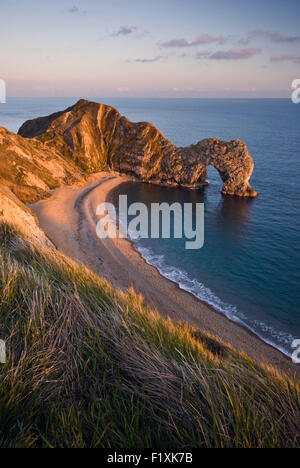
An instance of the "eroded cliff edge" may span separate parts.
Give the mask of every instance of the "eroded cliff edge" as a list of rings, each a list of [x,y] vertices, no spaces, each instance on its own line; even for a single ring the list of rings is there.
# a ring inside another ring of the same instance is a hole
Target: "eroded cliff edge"
[[[56,159],[63,157],[64,164],[74,165],[79,168],[79,172],[88,173],[100,171],[106,168],[120,172],[132,175],[145,182],[192,187],[197,187],[205,184],[207,176],[207,168],[210,164],[217,169],[224,183],[222,194],[244,197],[254,197],[258,195],[248,182],[254,169],[253,160],[247,149],[246,144],[238,140],[230,142],[225,142],[218,139],[208,139],[201,141],[195,145],[183,148],[177,147],[152,125],[146,122],[136,123],[131,122],[112,107],[84,100],[80,100],[77,104],[63,111],[44,117],[25,122],[18,132],[20,136],[29,140],[34,145],[41,144],[44,152],[54,153]]]

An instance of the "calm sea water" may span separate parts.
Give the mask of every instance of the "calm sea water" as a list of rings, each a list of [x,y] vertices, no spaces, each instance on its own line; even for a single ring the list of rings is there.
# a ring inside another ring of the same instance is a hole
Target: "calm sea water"
[[[198,191],[168,189],[136,183],[120,187],[120,193],[127,193],[130,202],[142,201],[148,204],[152,201],[183,202],[205,202],[205,245],[200,251],[185,251],[183,240],[140,240],[136,242],[136,247],[148,262],[156,266],[161,273],[232,319],[244,324],[262,338],[290,355],[292,339],[300,339],[300,109],[300,105],[294,105],[288,100],[196,100],[124,99],[99,99],[95,101],[113,105],[133,121],[151,121],[178,146],[187,145],[208,137],[217,137],[227,140],[238,138],[246,142],[255,162],[255,168],[251,183],[261,195],[255,201],[221,197],[220,191],[222,186],[219,175],[212,167],[209,171],[210,186]],[[25,120],[62,109],[74,103],[75,99],[12,99],[5,105],[0,105],[0,124],[15,132]]]

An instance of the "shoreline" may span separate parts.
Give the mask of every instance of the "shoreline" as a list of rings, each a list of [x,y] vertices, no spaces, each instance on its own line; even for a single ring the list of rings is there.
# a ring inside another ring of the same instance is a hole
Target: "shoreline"
[[[157,268],[146,261],[140,252],[135,249],[134,242],[129,239],[99,239],[96,234],[96,228],[97,219],[95,215],[97,204],[104,202],[111,202],[114,192],[121,184],[132,181],[131,177],[117,175],[113,173],[102,173],[93,175],[84,185],[80,184],[69,187],[62,187],[54,191],[52,197],[30,206],[37,217],[41,226],[48,236],[61,251],[75,260],[85,265],[98,274],[107,278],[118,288],[125,290],[131,287],[138,293],[143,295],[145,303],[159,312],[165,318],[169,317],[176,321],[185,322],[201,330],[208,332],[247,354],[258,363],[268,365],[291,374],[296,374],[300,377],[300,369],[284,353],[265,341],[244,325],[232,320],[185,289],[181,288],[179,284],[165,277]]]
[[[224,317],[231,322],[245,330],[254,337],[273,349],[279,352],[286,358],[291,361],[291,358],[284,350],[279,348],[273,342],[267,340],[260,336],[243,322],[227,316],[225,312],[218,311],[213,305],[211,305],[204,300],[200,299],[197,295],[185,288],[180,286],[176,280],[173,280],[164,275],[164,273],[160,271],[159,267],[149,262],[135,246],[137,245],[129,236],[125,241],[131,244],[131,248],[140,256],[140,261],[144,263],[146,268],[149,267],[154,268],[157,272],[158,275],[166,281],[173,283],[178,290],[185,292],[205,306],[210,309],[213,313],[218,314],[222,317]],[[132,181],[128,180],[120,183],[107,194],[105,201],[108,202],[113,203],[114,199],[114,193],[121,185]],[[143,183],[139,180],[133,180],[136,182]]]
[[[185,288],[180,286],[180,284],[175,280],[170,279],[161,272],[157,266],[147,261],[135,246],[135,242],[128,238],[127,240],[132,246],[136,253],[140,256],[140,260],[146,264],[148,268],[149,266],[155,269],[160,276],[165,280],[172,282],[179,290],[185,292],[208,308],[214,313],[226,318],[226,319],[245,330],[254,337],[258,339],[265,344],[275,350],[279,352],[285,357],[291,361],[291,358],[284,350],[279,348],[273,343],[262,337],[248,326],[240,320],[230,317],[224,312],[219,311],[215,307],[204,300],[198,297],[197,295]]]

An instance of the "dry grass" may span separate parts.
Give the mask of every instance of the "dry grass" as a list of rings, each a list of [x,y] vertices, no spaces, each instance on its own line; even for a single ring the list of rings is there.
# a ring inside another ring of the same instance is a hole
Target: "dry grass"
[[[68,259],[53,249],[38,250],[10,225],[2,224],[0,228],[0,337],[7,340],[9,355],[8,363],[0,368],[0,446],[5,447],[214,447],[299,447],[300,398],[299,385],[285,376],[259,366],[227,344],[197,330],[165,320],[144,306],[141,298],[130,291],[127,295],[116,290],[106,281]]]

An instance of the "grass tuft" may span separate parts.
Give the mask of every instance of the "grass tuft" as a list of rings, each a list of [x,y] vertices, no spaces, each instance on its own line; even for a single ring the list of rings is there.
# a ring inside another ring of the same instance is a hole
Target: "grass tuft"
[[[110,283],[50,248],[36,249],[14,226],[2,223],[0,227],[0,338],[5,339],[8,347],[8,362],[0,368],[0,447],[155,447],[159,448],[218,447],[299,447],[300,395],[298,382],[271,369],[261,367],[243,354],[212,336],[190,327],[166,320],[143,305],[143,300],[131,290],[126,294],[114,289]]]

